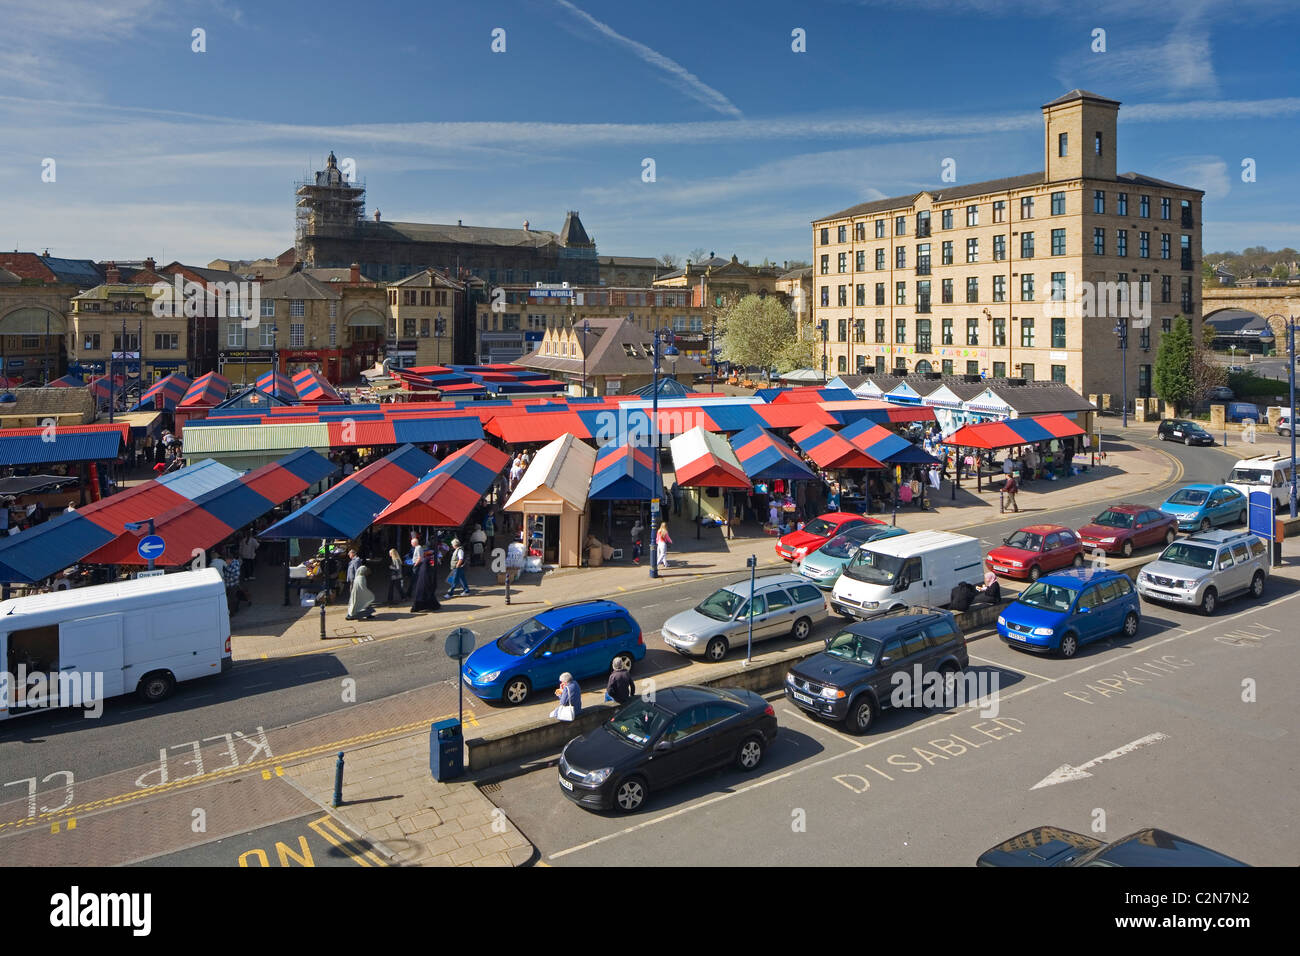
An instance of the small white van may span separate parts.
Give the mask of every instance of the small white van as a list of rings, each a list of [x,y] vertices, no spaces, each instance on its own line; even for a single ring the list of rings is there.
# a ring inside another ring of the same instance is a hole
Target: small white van
[[[207,568],[10,599],[0,604],[0,720],[55,707],[98,705],[102,699],[133,692],[150,703],[166,698],[178,682],[223,672],[232,667],[228,607],[223,579],[217,569]]]
[[[952,589],[961,582],[980,584],[983,579],[983,556],[979,539],[951,532],[925,531],[863,543],[845,567],[829,598],[830,609],[846,617],[865,618],[903,606],[939,607],[949,604]]]
[[[1290,457],[1289,453],[1238,460],[1224,483],[1248,497],[1252,491],[1266,491],[1271,493],[1276,508],[1289,507],[1291,475]]]

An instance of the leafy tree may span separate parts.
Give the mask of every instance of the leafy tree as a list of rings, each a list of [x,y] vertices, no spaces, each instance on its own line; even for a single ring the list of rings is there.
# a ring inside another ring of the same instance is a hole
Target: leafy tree
[[[778,358],[795,339],[795,320],[787,308],[774,296],[761,297],[751,293],[726,309],[718,320],[719,351],[723,360],[744,367],[755,366],[768,369],[778,362]]]
[[[1176,315],[1170,332],[1162,337],[1155,364],[1152,383],[1156,396],[1180,409],[1193,403],[1197,385],[1193,378],[1193,357],[1197,350],[1193,339],[1189,319]]]
[[[778,355],[776,363],[779,372],[784,373],[801,368],[812,368],[817,366],[817,333],[812,323],[807,321],[797,333],[795,338],[787,343]]]
[[[1217,330],[1214,325],[1207,322],[1203,322],[1201,333],[1202,347],[1208,350],[1213,350],[1215,341],[1217,337]]]
[[[1277,279],[1286,279],[1290,277],[1290,271],[1289,266],[1283,263],[1278,263],[1274,268],[1272,272],[1272,278]]]

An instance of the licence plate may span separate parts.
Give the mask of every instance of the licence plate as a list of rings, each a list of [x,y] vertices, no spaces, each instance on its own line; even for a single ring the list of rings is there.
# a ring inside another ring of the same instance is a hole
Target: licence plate
[[[994,571],[1004,573],[1009,573],[1009,569],[1002,566],[994,565],[993,568]]]
[[[1008,636],[1016,640],[1023,641],[1027,641],[1029,637],[1027,634],[1013,630],[1008,629]]]
[[[559,780],[561,786],[567,790],[572,791],[574,788],[573,784],[568,780],[562,777]]]
[[[816,703],[814,699],[798,692],[792,691],[792,696],[798,701],[812,705]]]

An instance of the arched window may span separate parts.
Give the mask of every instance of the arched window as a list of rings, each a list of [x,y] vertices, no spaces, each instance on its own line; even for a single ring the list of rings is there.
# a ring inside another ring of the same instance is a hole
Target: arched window
[[[929,373],[933,371],[931,363],[925,359],[917,362],[915,369],[916,373],[921,374]]]

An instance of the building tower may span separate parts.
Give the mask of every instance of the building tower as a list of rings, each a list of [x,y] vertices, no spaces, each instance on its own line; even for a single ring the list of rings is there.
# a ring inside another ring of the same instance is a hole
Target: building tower
[[[314,248],[310,240],[321,238],[346,239],[356,237],[365,215],[365,184],[348,179],[338,167],[335,155],[330,151],[325,168],[315,173],[314,178],[296,183],[296,214],[295,247],[298,259],[308,267],[317,265],[314,261]]]
[[[1056,182],[1085,179],[1115,182],[1117,171],[1116,131],[1119,102],[1084,90],[1075,89],[1043,106],[1045,134],[1045,160],[1046,182]]]

